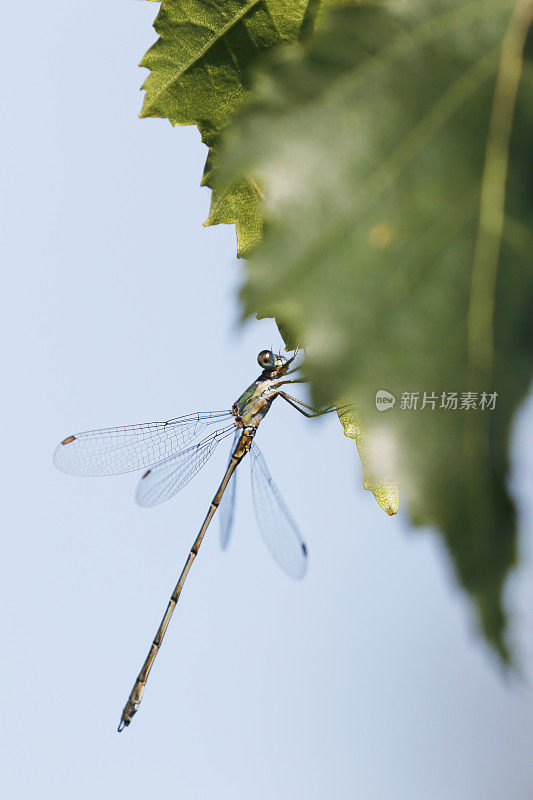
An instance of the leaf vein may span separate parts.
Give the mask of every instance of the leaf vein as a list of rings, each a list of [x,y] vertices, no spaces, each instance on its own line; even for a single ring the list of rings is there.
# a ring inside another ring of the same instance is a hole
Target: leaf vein
[[[250,2],[237,14],[230,19],[218,32],[214,32],[212,38],[197,52],[161,86],[158,89],[150,101],[145,100],[140,116],[143,117],[150,116],[150,111],[156,104],[158,100],[174,83],[178,81],[196,64],[235,26],[239,23],[257,6],[263,2],[263,0],[250,0]]]

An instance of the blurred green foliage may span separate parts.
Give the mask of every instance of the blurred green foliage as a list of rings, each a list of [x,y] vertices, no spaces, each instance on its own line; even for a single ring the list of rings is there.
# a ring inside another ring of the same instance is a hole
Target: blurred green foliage
[[[510,656],[502,594],[506,575],[516,559],[515,511],[507,488],[509,433],[513,414],[528,388],[532,364],[533,129],[531,41],[526,40],[533,13],[532,0],[480,2],[449,0],[348,4],[321,14],[325,7],[317,2],[206,3],[164,0],[155,25],[161,37],[141,63],[152,70],[142,114],[168,117],[173,124],[197,123],[210,150],[204,181],[215,189],[209,222],[236,222],[241,252],[249,254],[242,296],[245,314],[275,317],[288,347],[304,341],[308,347],[305,369],[315,404],[330,404],[343,397],[355,405],[366,426],[365,440],[375,474],[399,479],[404,507],[415,525],[432,525],[441,532],[462,585],[473,597],[486,637],[505,660]],[[383,412],[375,407],[379,389],[396,396],[395,406]],[[342,421],[348,436],[355,426],[346,415]],[[455,391],[458,408],[445,407]]]

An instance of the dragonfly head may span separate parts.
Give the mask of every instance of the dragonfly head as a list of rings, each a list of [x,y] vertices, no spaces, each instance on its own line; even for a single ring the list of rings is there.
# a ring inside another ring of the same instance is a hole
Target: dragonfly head
[[[257,361],[264,371],[269,373],[270,377],[278,377],[285,374],[292,359],[288,359],[280,354],[276,354],[271,350],[263,350],[258,354]]]

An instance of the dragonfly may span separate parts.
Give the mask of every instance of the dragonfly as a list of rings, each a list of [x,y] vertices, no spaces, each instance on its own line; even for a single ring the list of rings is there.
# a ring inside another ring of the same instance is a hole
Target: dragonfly
[[[267,468],[265,460],[254,439],[259,426],[276,398],[280,397],[308,418],[330,413],[335,407],[318,410],[286,392],[284,385],[304,382],[304,377],[289,378],[301,365],[292,366],[298,350],[290,358],[263,349],[256,358],[263,372],[240,396],[229,410],[193,413],[163,422],[151,422],[76,433],[65,438],[54,451],[54,464],[63,472],[84,477],[121,474],[144,469],[134,496],[139,505],[149,507],[168,500],[184,488],[206,463],[221,442],[233,436],[227,467],[192,546],[147,655],[122,712],[118,732],[128,726],[140,705],[146,684],[190,569],[214,514],[219,509],[221,546],[226,550],[231,536],[236,492],[236,469],[246,455],[250,454],[253,505],[261,534],[274,559],[289,576],[299,580],[306,574],[308,553],[304,540]]]

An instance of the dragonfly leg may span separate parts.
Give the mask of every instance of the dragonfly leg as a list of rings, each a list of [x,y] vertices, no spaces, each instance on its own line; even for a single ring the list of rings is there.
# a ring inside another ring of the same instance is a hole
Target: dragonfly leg
[[[297,371],[301,368],[301,365],[293,368],[285,373],[283,374],[288,375],[292,374]]]
[[[331,407],[321,410],[317,410],[297,398],[295,398],[282,391],[277,393],[299,412],[308,418],[320,416],[330,413],[338,409],[335,407]],[[302,406],[313,413],[309,413],[299,406]]]
[[[298,353],[300,349],[299,343],[295,349],[294,348],[294,353],[292,357],[287,360],[286,364],[289,364],[293,362],[298,354]],[[298,367],[294,368],[296,369],[300,368]]]

